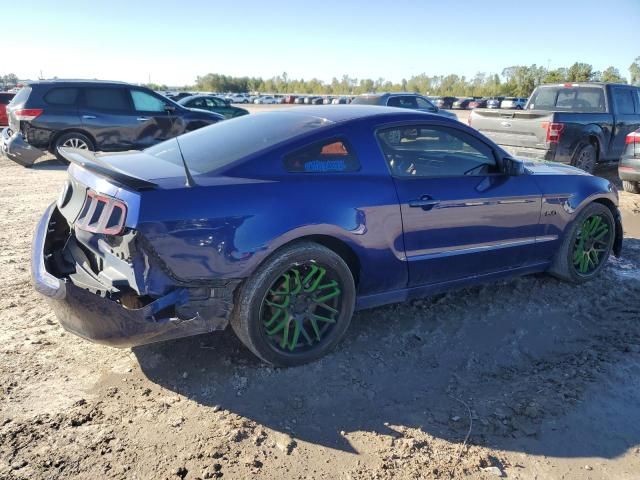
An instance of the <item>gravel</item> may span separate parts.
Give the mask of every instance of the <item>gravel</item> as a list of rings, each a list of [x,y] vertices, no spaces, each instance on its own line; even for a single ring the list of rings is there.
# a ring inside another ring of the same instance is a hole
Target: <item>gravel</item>
[[[265,478],[387,479],[450,478],[633,478],[640,469],[640,236],[640,195],[620,194],[627,235],[623,257],[611,260],[599,278],[582,286],[572,286],[543,275],[510,280],[358,313],[346,338],[332,354],[311,365],[287,370],[268,368],[250,355],[229,331],[123,351],[95,345],[63,332],[44,299],[33,291],[29,277],[30,240],[33,227],[47,204],[55,200],[66,172],[48,160],[28,170],[0,158],[3,180],[0,186],[0,470],[0,479],[90,478]],[[468,445],[461,447],[473,420]]]

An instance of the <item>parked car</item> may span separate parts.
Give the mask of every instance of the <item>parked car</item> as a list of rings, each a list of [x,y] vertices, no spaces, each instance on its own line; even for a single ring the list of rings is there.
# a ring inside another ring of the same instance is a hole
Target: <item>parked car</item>
[[[351,99],[348,97],[342,96],[338,98],[334,98],[332,101],[332,104],[336,105],[341,104],[347,104],[351,103]]]
[[[249,103],[249,99],[246,95],[242,94],[235,94],[228,97],[230,103],[234,103],[247,104]]]
[[[475,99],[471,98],[467,97],[468,98],[461,98],[454,101],[451,108],[454,109],[468,109],[471,103]]]
[[[453,103],[458,100],[457,97],[445,96],[443,97],[436,97],[436,100],[432,103],[436,106],[441,109],[450,109],[453,107]]]
[[[328,105],[332,104],[333,101],[335,97],[329,96],[323,98],[323,104]]]
[[[354,311],[487,281],[543,271],[578,285],[597,276],[611,254],[620,255],[622,232],[616,189],[609,181],[566,166],[517,161],[487,138],[460,122],[422,112],[361,106],[310,107],[305,112],[277,111],[247,116],[192,132],[142,151],[108,155],[64,148],[60,151],[71,163],[60,198],[45,211],[34,234],[31,268],[35,289],[48,297],[60,322],[68,331],[95,342],[125,347],[220,330],[230,324],[243,343],[263,361],[280,366],[293,366],[316,360],[332,350],[346,333]],[[563,198],[561,203],[542,199]]]
[[[486,108],[488,99],[484,98],[479,98],[481,99],[474,99],[474,100],[470,102],[468,107],[469,109],[480,108]]]
[[[0,126],[4,126],[8,125],[8,118],[6,112],[6,107],[14,97],[15,95],[14,93],[4,92],[0,92]]]
[[[294,104],[304,104],[305,102],[306,97],[304,96],[299,96],[294,99]]]
[[[52,80],[33,82],[22,88],[7,108],[9,127],[3,130],[0,147],[9,158],[24,166],[30,166],[47,151],[56,155],[59,160],[63,160],[57,150],[61,147],[71,147],[89,150],[118,151],[144,148],[181,134],[223,120],[224,116],[211,112],[190,110],[146,88],[117,82]]]
[[[229,102],[215,96],[207,95],[195,95],[190,97],[186,97],[177,102],[179,104],[187,108],[192,108],[210,111],[223,115],[227,119],[249,114],[248,110],[241,108],[232,106]]]
[[[626,137],[624,153],[622,157],[618,168],[619,176],[622,181],[624,191],[632,193],[640,194],[640,128],[634,132],[629,133]]]
[[[500,104],[500,109],[513,109],[522,110],[525,106],[527,102],[527,98],[511,97],[506,97]]]
[[[324,103],[324,98],[322,97],[314,97],[311,101],[310,103],[313,105],[323,105]]]
[[[277,102],[275,98],[275,97],[268,95],[267,96],[263,96],[259,97],[255,100],[254,101],[255,104],[276,104]]]
[[[624,84],[587,83],[546,84],[536,88],[523,111],[492,111],[484,109],[473,110],[469,119],[471,125],[517,156],[555,161],[576,166],[588,172],[592,172],[597,162],[617,161],[624,155],[626,136],[640,127],[640,88]]]
[[[397,107],[423,111],[429,113],[433,113],[453,119],[457,120],[457,116],[451,112],[443,110],[437,107],[424,97],[414,93],[390,93],[371,94],[363,94],[354,98],[351,104],[358,105],[373,105]]]
[[[497,97],[492,97],[487,100],[487,103],[486,108],[495,109],[499,109],[501,105],[501,104],[505,97],[499,96]]]
[[[295,101],[297,97],[296,95],[286,95],[284,101],[285,104],[293,104]]]
[[[166,97],[176,102],[183,98],[193,95],[192,93],[188,92],[179,92]]]

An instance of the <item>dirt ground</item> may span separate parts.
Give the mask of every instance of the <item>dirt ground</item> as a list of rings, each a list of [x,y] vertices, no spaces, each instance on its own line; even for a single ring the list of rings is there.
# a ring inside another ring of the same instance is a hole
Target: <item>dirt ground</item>
[[[640,195],[620,194],[627,236],[622,259],[611,259],[600,278],[578,288],[540,274],[358,313],[339,349],[317,363],[294,369],[271,369],[257,362],[229,332],[196,337],[123,351],[91,344],[63,331],[45,301],[30,286],[29,265],[31,232],[43,209],[55,199],[66,172],[49,160],[27,170],[1,157],[0,214],[0,479],[108,478],[119,479],[415,479],[429,478],[640,479]],[[615,177],[615,169],[600,173]]]

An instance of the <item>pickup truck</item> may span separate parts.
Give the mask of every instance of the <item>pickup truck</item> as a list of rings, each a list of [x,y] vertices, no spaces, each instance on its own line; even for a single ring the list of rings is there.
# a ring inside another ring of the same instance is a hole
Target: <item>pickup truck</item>
[[[534,90],[523,110],[506,110],[474,109],[469,118],[469,124],[490,138],[516,157],[550,160],[573,165],[592,174],[597,162],[618,161],[624,153],[626,136],[640,127],[640,88],[622,84],[589,83],[543,84]]]

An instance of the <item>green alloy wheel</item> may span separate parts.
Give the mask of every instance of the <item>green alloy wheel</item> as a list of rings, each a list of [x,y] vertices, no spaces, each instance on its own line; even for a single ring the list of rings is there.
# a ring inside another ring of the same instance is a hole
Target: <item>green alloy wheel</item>
[[[272,255],[241,287],[231,321],[232,327],[240,339],[250,350],[264,361],[277,366],[295,366],[315,360],[329,352],[345,334],[354,310],[355,300],[355,285],[351,271],[343,259],[335,252],[321,245],[310,242],[301,242],[283,248]]]
[[[268,291],[262,304],[261,317],[265,333],[275,348],[291,352],[314,348],[324,340],[335,324],[340,313],[342,290],[338,281],[329,274],[326,267],[312,261],[291,267],[277,279]]]
[[[604,215],[598,214],[594,214],[585,219],[578,230],[574,243],[573,256],[573,266],[580,275],[589,275],[597,269],[608,255],[610,248],[610,240],[612,233],[612,225],[609,225],[608,220]]]
[[[549,272],[560,279],[574,283],[580,283],[593,279],[605,265],[612,250],[615,241],[616,229],[614,217],[610,209],[601,203],[593,202],[583,208],[564,234],[564,240],[555,257]]]

